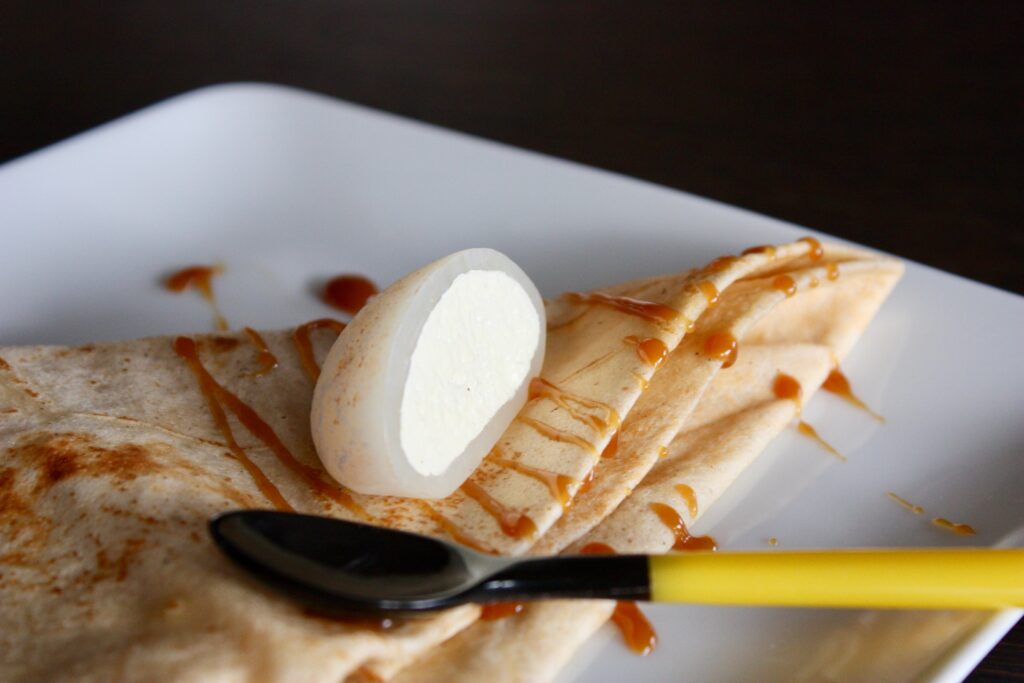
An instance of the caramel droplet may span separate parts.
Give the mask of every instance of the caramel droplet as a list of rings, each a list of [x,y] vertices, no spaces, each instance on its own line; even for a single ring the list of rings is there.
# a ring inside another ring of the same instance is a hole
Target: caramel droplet
[[[645,656],[653,652],[657,645],[657,634],[650,622],[640,610],[634,601],[618,601],[612,616],[612,620],[620,632],[628,648],[637,655]]]
[[[515,602],[501,602],[487,604],[482,606],[480,618],[484,621],[492,621],[506,618],[520,614],[525,607],[525,603]]]
[[[813,237],[805,237],[798,240],[809,244],[809,250],[807,256],[813,261],[820,260],[824,255],[824,250],[819,240]]]
[[[689,485],[683,484],[678,484],[675,487],[686,503],[688,511],[692,519],[696,518],[698,514],[698,504],[695,492]]]
[[[784,292],[787,297],[791,297],[796,293],[797,289],[795,281],[791,276],[783,274],[775,277],[772,282],[771,285],[773,289]]]
[[[708,308],[714,307],[717,303],[719,299],[719,291],[715,285],[715,284],[707,280],[703,280],[696,285],[704,296],[706,300]]]
[[[729,332],[719,332],[709,335],[706,339],[702,348],[703,355],[713,359],[722,361],[722,369],[731,367],[735,363],[738,352],[738,343],[735,337]]]
[[[838,264],[834,262],[829,262],[826,266],[826,271],[827,279],[834,281],[838,279],[840,273]]]

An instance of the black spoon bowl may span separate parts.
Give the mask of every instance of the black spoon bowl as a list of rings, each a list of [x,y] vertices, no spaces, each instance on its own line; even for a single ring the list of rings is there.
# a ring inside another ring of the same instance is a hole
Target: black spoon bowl
[[[332,518],[259,510],[228,512],[209,521],[210,532],[217,545],[235,562],[319,612],[340,616],[417,615],[468,602],[485,603],[545,598],[605,598],[647,600],[650,596],[648,557],[644,556],[565,556],[525,559],[493,556],[424,536]]]

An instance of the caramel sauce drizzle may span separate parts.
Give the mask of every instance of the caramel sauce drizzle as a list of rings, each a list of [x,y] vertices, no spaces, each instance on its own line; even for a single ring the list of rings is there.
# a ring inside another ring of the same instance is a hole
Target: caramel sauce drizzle
[[[307,375],[313,383],[317,382],[320,372],[320,367],[314,355],[310,336],[312,331],[324,328],[335,330],[339,334],[345,329],[346,325],[338,320],[327,318],[322,318],[305,323],[297,327],[293,334],[293,340],[302,365]]]
[[[709,358],[722,361],[722,370],[731,367],[736,361],[738,353],[738,343],[735,337],[729,332],[717,332],[709,335],[705,340],[700,352],[705,356]]]
[[[885,422],[885,418],[873,410],[853,393],[850,383],[847,377],[842,373],[838,367],[834,367],[822,385],[822,389],[839,396],[848,402],[866,412],[880,422]]]
[[[258,466],[248,456],[235,439],[234,434],[220,401],[220,386],[207,371],[199,359],[197,347],[193,339],[186,337],[178,337],[174,342],[174,352],[184,360],[195,377],[215,424],[226,442],[233,458],[240,463],[252,479],[260,491],[278,510],[291,512],[295,511],[278,489]]]
[[[510,510],[487,493],[481,486],[470,478],[460,486],[460,490],[475,501],[492,516],[506,535],[517,539],[534,537],[537,532],[537,527],[530,517],[524,514]]]
[[[568,300],[574,303],[606,306],[625,314],[641,318],[649,321],[668,331],[673,331],[675,321],[681,317],[679,311],[665,305],[624,296],[615,296],[598,292],[586,294],[571,292],[564,295]]]
[[[797,240],[809,244],[809,249],[807,256],[813,261],[820,260],[824,255],[824,250],[819,240],[813,237],[804,237]]]
[[[691,518],[696,518],[699,510],[697,498],[695,492],[689,485],[683,484],[678,484],[674,487],[683,498],[686,503],[688,511],[690,514]]]
[[[412,499],[426,515],[456,542],[479,552],[487,554],[497,554],[494,550],[468,535],[446,517],[423,500],[417,499]]]
[[[636,336],[631,335],[624,338],[623,341],[628,344],[634,345],[638,356],[643,363],[656,369],[662,364],[667,357],[669,352],[667,346],[660,339],[654,338],[647,338],[641,339]]]
[[[569,487],[578,481],[571,477],[553,472],[532,467],[516,461],[508,459],[492,453],[490,460],[497,464],[539,481],[547,487],[555,499],[559,501],[564,511],[569,506],[571,499]]]
[[[819,279],[815,276],[811,276],[810,280],[809,285],[811,289],[817,288],[820,284],[820,283]]]
[[[379,290],[373,282],[363,276],[355,275],[340,275],[328,281],[325,286],[322,296],[324,302],[335,308],[351,315],[358,313],[366,304],[370,298],[378,294]]]
[[[847,458],[819,435],[812,425],[802,420],[797,423],[797,431],[801,434],[810,438],[817,442],[823,448],[842,462],[846,462]]]
[[[698,282],[697,287],[704,296],[706,300],[708,308],[713,308],[718,302],[720,293],[715,284],[707,280]]]
[[[529,417],[520,415],[516,419],[522,423],[530,427],[543,436],[557,442],[562,442],[571,443],[597,456],[597,451],[594,444],[580,437]]]
[[[661,460],[668,456],[668,448],[665,446],[660,446],[658,452],[658,459]]]
[[[591,468],[580,484],[575,493],[574,496],[579,496],[592,488],[595,478],[595,469]]]
[[[251,407],[217,382],[208,372],[199,359],[194,340],[186,337],[178,337],[173,345],[177,354],[185,360],[196,375],[204,394],[212,397],[216,403],[227,407],[250,433],[264,443],[283,466],[296,475],[317,495],[333,500],[365,520],[371,518],[347,490],[323,480],[319,469],[297,460],[272,429]],[[215,422],[220,419],[215,415]]]
[[[506,618],[520,614],[525,607],[525,603],[519,602],[498,602],[483,605],[481,610],[480,619],[484,621],[492,621]]]
[[[772,280],[771,287],[776,290],[784,292],[787,298],[791,297],[796,293],[797,289],[795,280],[790,275],[782,274],[777,276]]]
[[[212,288],[212,278],[223,271],[223,266],[192,266],[183,269],[171,275],[166,282],[166,288],[171,292],[180,293],[188,289],[194,289],[206,300],[213,312],[216,329],[224,331],[229,329],[228,323],[217,305]]]
[[[832,281],[837,280],[840,274],[839,267],[837,263],[833,262],[826,263],[826,273],[827,279]]]
[[[919,505],[914,504],[903,498],[895,493],[890,491],[884,494],[890,499],[915,514],[921,514],[924,512],[924,508]]]
[[[746,249],[742,251],[742,255],[757,254],[763,254],[770,258],[774,258],[776,254],[776,247],[769,245],[758,245]]]
[[[618,429],[620,421],[617,411],[606,404],[573,394],[569,393],[552,383],[539,377],[534,377],[530,382],[528,390],[528,399],[533,400],[541,398],[547,398],[568,412],[573,419],[594,429],[602,436],[610,429]],[[604,412],[603,417],[583,412],[579,409],[588,409]]]
[[[676,510],[670,506],[662,503],[650,503],[649,508],[656,513],[663,524],[676,536],[672,549],[680,551],[712,551],[717,550],[717,544],[714,538],[710,536],[694,536],[690,534],[683,520]]]
[[[614,457],[618,454],[619,440],[619,434],[617,431],[611,438],[601,453],[601,459],[609,459]]]
[[[256,348],[258,352],[257,360],[260,366],[259,370],[254,373],[258,376],[263,375],[274,369],[278,366],[278,360],[275,355],[271,352],[266,342],[260,333],[250,327],[245,327],[244,330],[251,342]]]
[[[633,652],[639,655],[644,656],[651,653],[657,646],[657,634],[650,622],[640,610],[634,601],[620,601],[616,601],[616,606],[611,619],[620,632],[628,648]],[[616,554],[613,548],[604,543],[594,542],[586,545],[579,552],[583,555],[612,555]]]
[[[949,530],[959,535],[975,535],[976,531],[971,525],[953,522],[945,518],[937,517],[932,520],[932,524],[941,528]]]

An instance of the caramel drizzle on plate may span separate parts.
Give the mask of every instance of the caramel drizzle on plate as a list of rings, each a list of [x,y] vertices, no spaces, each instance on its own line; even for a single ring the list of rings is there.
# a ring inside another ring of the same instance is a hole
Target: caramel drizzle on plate
[[[320,367],[314,355],[310,336],[312,331],[320,329],[331,329],[340,334],[346,326],[343,322],[330,318],[321,318],[297,326],[293,334],[293,340],[302,366],[310,380],[315,383],[320,375]]]
[[[174,351],[186,361],[198,381],[216,422],[226,436],[223,425],[231,432],[222,407],[227,408],[251,434],[264,443],[282,465],[302,480],[315,494],[340,504],[357,516],[366,519],[371,518],[347,490],[323,480],[320,469],[301,462],[288,449],[273,430],[254,409],[216,381],[203,365],[199,357],[195,341],[187,337],[178,337],[174,343]],[[235,443],[232,451],[239,459],[256,482],[258,487],[280,508],[282,503],[288,507],[280,509],[293,510],[281,494],[235,442],[232,436],[228,444]]]
[[[175,293],[180,293],[188,289],[195,289],[208,304],[213,312],[216,330],[225,331],[229,329],[228,323],[218,307],[212,288],[212,277],[223,273],[223,266],[190,266],[176,272],[168,278],[165,285],[168,290]]]
[[[712,551],[717,550],[717,543],[712,536],[695,536],[691,535],[682,518],[676,510],[670,506],[662,503],[652,503],[648,506],[658,516],[661,521],[673,534],[675,539],[672,548],[679,551]]]
[[[922,506],[914,504],[891,491],[884,494],[891,500],[892,500],[904,508],[915,514],[921,514],[925,511]]]
[[[634,601],[619,600],[616,604],[611,619],[619,631],[628,648],[637,655],[644,656],[653,652],[657,645],[657,634],[653,626],[640,610]],[[613,548],[604,543],[594,542],[586,545],[579,552],[583,555],[612,555],[616,554]]]
[[[278,366],[278,359],[270,350],[262,335],[254,329],[247,326],[244,330],[254,347],[256,347],[258,353],[257,360],[261,367],[254,373],[258,376],[266,374]]]
[[[812,439],[825,450],[842,462],[846,462],[847,458],[820,436],[814,427],[805,421],[800,420],[796,428],[799,433]]]
[[[517,539],[526,538],[533,538],[537,533],[537,527],[530,517],[522,513],[510,510],[490,495],[481,486],[471,479],[467,479],[460,487],[460,491],[475,501],[498,522],[501,529],[506,535]]]
[[[691,518],[696,518],[699,510],[697,498],[693,488],[685,484],[677,484],[675,487],[676,491],[682,496],[687,506],[687,508]]]
[[[641,318],[651,322],[670,332],[674,330],[674,324],[681,316],[680,312],[670,307],[657,303],[624,296],[615,296],[599,292],[585,293],[570,292],[564,295],[566,299],[573,303],[605,306],[625,314]]]
[[[850,383],[848,379],[838,367],[833,368],[822,385],[823,389],[840,397],[860,409],[866,412],[880,422],[885,422],[885,418],[870,408],[867,404],[854,394]]]
[[[962,523],[956,523],[941,517],[937,517],[932,520],[932,524],[936,526],[953,532],[959,535],[975,535],[976,531],[971,525]]]

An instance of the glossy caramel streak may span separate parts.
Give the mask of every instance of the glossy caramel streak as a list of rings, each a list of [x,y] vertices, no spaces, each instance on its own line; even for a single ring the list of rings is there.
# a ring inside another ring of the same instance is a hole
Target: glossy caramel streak
[[[616,432],[611,438],[601,453],[601,459],[608,459],[616,456],[618,452],[619,442],[619,432]]]
[[[470,478],[460,486],[460,490],[475,501],[492,516],[506,535],[515,538],[533,538],[537,532],[537,528],[531,518],[524,514],[510,510],[485,491],[481,486]]]
[[[302,365],[307,375],[313,383],[317,382],[320,372],[320,368],[315,358],[312,347],[311,335],[312,331],[325,328],[334,330],[340,334],[345,328],[345,324],[332,318],[323,318],[304,323],[296,328],[293,334],[293,340]]]
[[[689,485],[683,484],[677,484],[675,487],[676,491],[682,496],[687,506],[688,511],[690,514],[691,518],[696,518],[698,514],[698,504],[695,492]]]
[[[717,550],[717,543],[711,536],[694,536],[690,534],[683,520],[676,510],[670,506],[660,503],[650,503],[649,508],[656,513],[661,521],[673,534],[675,538],[673,549],[680,551],[712,551]]]
[[[245,427],[252,434],[268,447],[281,464],[298,477],[317,495],[333,500],[364,520],[368,520],[370,516],[354,499],[348,491],[337,485],[324,481],[321,470],[297,460],[269,425],[259,415],[255,410],[217,382],[202,368],[209,380],[211,389],[218,402],[228,408]],[[191,342],[194,347],[194,342],[187,338],[178,338]],[[201,369],[201,363],[196,355],[196,361]]]
[[[615,555],[616,551],[610,546],[606,544],[598,542],[593,542],[584,546],[578,553],[582,555]]]
[[[801,434],[810,438],[820,445],[825,450],[843,462],[846,462],[847,458],[820,436],[813,426],[802,420],[797,423],[797,431]]]
[[[719,291],[715,284],[707,280],[698,282],[697,287],[704,296],[705,297],[708,308],[712,308],[718,303],[719,297]]]
[[[217,305],[212,288],[212,278],[222,272],[223,268],[219,266],[190,266],[171,275],[166,282],[166,288],[171,292],[180,293],[188,289],[195,289],[209,304],[214,315],[216,329],[221,330],[229,329],[228,323]]]
[[[665,305],[657,303],[624,296],[614,296],[598,292],[586,294],[571,292],[564,295],[570,302],[581,304],[599,305],[611,308],[625,314],[648,320],[669,331],[675,329],[673,324],[680,316],[679,311]]]
[[[427,516],[453,539],[455,542],[480,552],[488,554],[497,554],[494,550],[473,538],[464,532],[456,525],[426,502],[418,499],[413,499],[414,501]]]
[[[864,402],[854,394],[848,378],[836,367],[830,373],[822,385],[823,389],[840,397],[860,409],[866,412],[880,422],[885,422],[885,418],[873,410]]]
[[[250,460],[246,453],[237,442],[222,406],[218,399],[218,385],[202,364],[199,358],[196,343],[189,337],[177,337],[174,342],[174,349],[177,355],[184,360],[195,377],[214,421],[228,446],[233,457],[240,462],[263,495],[278,509],[284,511],[295,511],[292,507],[260,468]]]
[[[517,416],[517,420],[533,429],[543,436],[554,441],[571,443],[597,456],[597,451],[594,444],[582,438],[570,433],[558,429],[540,421],[524,416]]]
[[[887,497],[908,510],[916,514],[921,514],[925,511],[922,506],[914,504],[891,491],[886,493]]]
[[[541,482],[548,488],[554,498],[559,501],[563,509],[569,506],[571,496],[568,488],[577,481],[569,476],[531,467],[522,463],[499,456],[493,455],[488,459],[495,464],[512,470]]]
[[[936,526],[953,532],[959,535],[976,535],[976,530],[970,525],[962,523],[956,523],[944,518],[939,517],[932,519],[932,523]]]
[[[482,621],[492,621],[506,618],[520,614],[525,607],[525,604],[520,602],[500,602],[482,605],[480,617]]]
[[[613,622],[620,632],[628,648],[637,655],[645,656],[653,652],[657,645],[657,634],[653,626],[634,601],[618,601],[611,618]]]
[[[556,385],[539,377],[535,377],[529,382],[528,395],[529,400],[547,398],[568,412],[573,419],[594,429],[603,436],[610,429],[619,429],[620,419],[617,412],[607,404],[566,392]],[[591,410],[601,412],[602,416],[594,415],[583,410]]]
[[[776,254],[776,249],[774,246],[766,245],[753,246],[742,251],[742,255],[755,254],[763,254],[770,258],[774,258]]]
[[[255,375],[263,375],[279,366],[276,356],[270,350],[265,340],[257,331],[250,327],[245,327],[244,330],[253,345],[257,350],[258,353],[257,360],[260,366]]]

